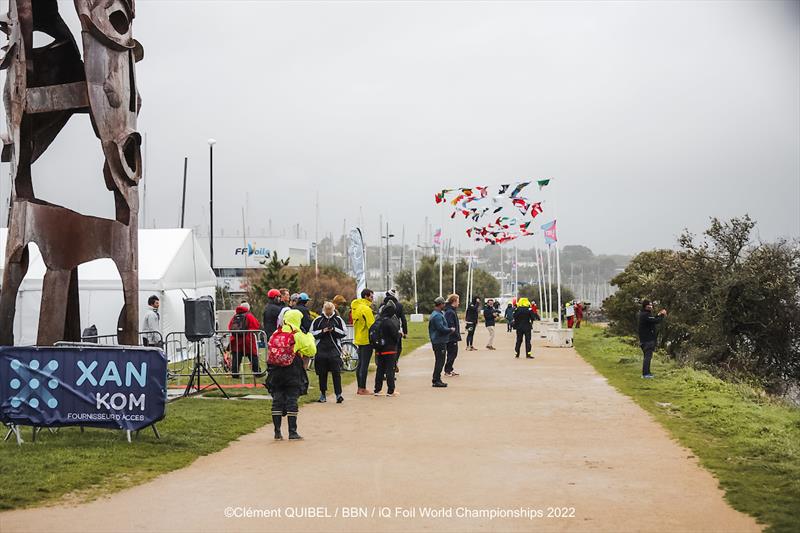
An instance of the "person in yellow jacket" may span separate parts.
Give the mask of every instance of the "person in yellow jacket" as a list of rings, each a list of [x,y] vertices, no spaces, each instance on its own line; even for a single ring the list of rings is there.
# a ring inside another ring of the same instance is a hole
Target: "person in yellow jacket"
[[[297,432],[298,400],[300,396],[307,394],[309,383],[306,371],[304,367],[303,358],[312,358],[316,353],[316,344],[313,336],[302,331],[301,326],[303,315],[301,311],[292,309],[286,312],[284,316],[284,324],[281,329],[282,332],[294,334],[294,351],[296,355],[290,365],[285,367],[275,366],[268,366],[268,374],[265,385],[272,397],[272,416],[276,440],[282,440],[281,427],[282,416],[288,416],[289,440],[298,440],[302,438]]]
[[[354,331],[354,343],[358,349],[358,365],[356,370],[357,384],[358,387],[357,394],[362,395],[371,395],[366,386],[369,366],[371,361],[373,350],[369,338],[369,329],[375,321],[372,305],[374,294],[372,290],[366,288],[361,291],[361,298],[353,300],[351,304],[351,315]]]

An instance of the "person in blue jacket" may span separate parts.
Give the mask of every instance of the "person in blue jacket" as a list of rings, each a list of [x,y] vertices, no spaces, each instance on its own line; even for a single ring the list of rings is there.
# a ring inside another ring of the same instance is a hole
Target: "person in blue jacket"
[[[446,359],[447,344],[455,330],[455,328],[448,327],[446,319],[443,311],[445,304],[445,299],[441,297],[437,297],[434,301],[434,310],[431,314],[429,321],[429,334],[435,357],[435,363],[432,381],[432,386],[438,388],[447,387],[446,383],[442,382],[441,375]]]

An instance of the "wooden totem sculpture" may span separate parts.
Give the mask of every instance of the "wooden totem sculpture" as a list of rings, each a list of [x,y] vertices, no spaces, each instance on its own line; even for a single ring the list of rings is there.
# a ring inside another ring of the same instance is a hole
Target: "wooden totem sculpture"
[[[138,344],[138,259],[137,255],[138,185],[141,174],[140,134],[136,130],[136,121],[141,102],[136,86],[135,63],[143,58],[143,47],[131,36],[135,0],[73,0],[81,23],[83,56],[71,32],[59,13],[57,0],[9,0],[9,12],[0,22],[0,29],[9,36],[0,68],[7,69],[4,101],[8,124],[8,137],[3,139],[2,161],[10,162],[12,186],[5,268],[0,295],[0,345],[13,345],[13,325],[17,293],[28,267],[29,243],[34,242],[40,250],[46,271],[43,282],[37,344],[49,345],[59,340],[81,340],[77,265],[100,258],[111,258],[118,268],[124,292],[124,304],[119,316],[118,335],[121,344]],[[101,142],[105,162],[102,170],[106,186],[115,197],[115,220],[83,215],[69,209],[35,198],[30,166],[42,155],[74,113],[89,113],[95,134]],[[52,36],[53,41],[45,46],[34,47],[34,31]]]

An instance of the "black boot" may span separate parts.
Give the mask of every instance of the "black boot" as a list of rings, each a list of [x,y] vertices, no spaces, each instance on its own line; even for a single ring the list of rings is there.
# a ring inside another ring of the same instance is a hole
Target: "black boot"
[[[297,416],[292,416],[288,416],[289,436],[289,440],[300,440],[304,438],[297,433]]]
[[[284,440],[281,432],[282,415],[272,415],[273,424],[274,428],[274,440]]]

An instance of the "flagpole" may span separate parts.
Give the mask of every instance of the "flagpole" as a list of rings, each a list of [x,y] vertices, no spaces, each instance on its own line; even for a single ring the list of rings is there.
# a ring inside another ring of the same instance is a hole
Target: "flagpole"
[[[418,314],[418,303],[417,280],[416,255],[416,247],[414,247],[412,257],[413,266],[412,271],[413,269],[413,280],[414,296],[415,314]]]
[[[557,239],[555,243],[556,265],[557,288],[558,308],[558,320],[559,330],[562,326],[561,319],[561,281],[559,253],[559,245]]]
[[[552,303],[552,274],[551,251],[551,246],[548,245],[547,252],[548,279],[548,295],[549,313],[549,317],[552,318],[552,310],[553,312]]]
[[[515,298],[519,296],[518,292],[518,249],[515,244],[514,251],[514,288],[513,297]]]
[[[455,245],[453,245],[453,290],[452,294],[456,294],[456,282],[457,272],[456,268],[457,258],[457,250]]]
[[[538,302],[540,311],[542,308],[542,297],[541,274],[541,267],[539,261],[538,249],[534,240],[534,246],[533,244],[537,268],[537,283],[539,298],[539,302]]]

